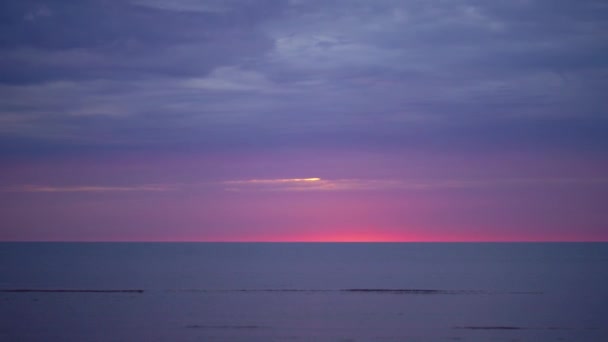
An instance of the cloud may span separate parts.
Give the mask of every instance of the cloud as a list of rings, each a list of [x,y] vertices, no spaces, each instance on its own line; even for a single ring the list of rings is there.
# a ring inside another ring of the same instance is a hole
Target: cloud
[[[157,9],[181,12],[192,12],[215,13],[221,13],[229,11],[239,5],[246,4],[246,1],[224,0],[133,0],[132,3],[143,6]]]
[[[0,21],[0,122],[8,122],[0,131],[0,138],[37,142],[61,139],[77,144],[112,145],[187,144],[217,148],[252,146],[301,146],[313,143],[332,147],[356,144],[389,148],[415,147],[443,143],[448,147],[471,146],[520,148],[538,142],[537,137],[548,132],[547,145],[586,149],[591,141],[608,146],[605,93],[608,86],[608,44],[605,38],[607,9],[602,1],[566,2],[533,1],[487,2],[468,0],[441,2],[384,0],[372,1],[247,1],[142,0],[118,2],[109,7],[105,1],[89,0],[72,4],[23,0],[2,2],[0,12],[15,20]]]
[[[13,192],[40,193],[71,193],[75,192],[79,193],[83,192],[88,193],[125,192],[133,192],[150,191],[154,192],[175,190],[175,186],[162,184],[145,184],[147,185],[125,186],[101,186],[97,185],[79,186],[56,186],[34,185],[24,185],[7,189],[4,191]]]
[[[238,24],[240,14],[210,14],[211,18],[202,13],[166,11],[155,11],[125,2],[118,2],[109,7],[104,1],[88,0],[72,4],[49,3],[45,8],[54,15],[33,21],[22,20],[0,21],[0,84],[43,83],[50,80],[135,79],[174,76],[190,77],[205,75],[215,68],[227,64],[232,64],[264,54],[273,43],[252,25],[266,17],[252,9],[248,12],[249,26]],[[0,3],[0,11],[10,17],[18,17],[38,12],[40,7],[34,1],[24,0],[21,6],[12,1]]]
[[[318,182],[322,182],[321,178],[313,177],[311,178],[297,178],[275,179],[257,179],[245,180],[225,181],[224,184],[283,184],[304,183],[313,184]]]
[[[397,51],[346,40],[342,40],[334,36],[324,35],[312,35],[304,33],[304,34],[286,36],[277,38],[275,42],[275,58],[280,62],[290,64],[296,67],[300,67],[318,69],[325,69],[338,68],[342,69],[352,67],[371,67],[378,66],[395,65],[401,56]]]
[[[235,180],[221,182],[227,191],[368,191],[391,190],[404,190],[419,191],[443,189],[458,189],[491,188],[510,186],[526,187],[545,186],[551,186],[584,185],[593,186],[608,185],[608,178],[514,178],[479,180],[460,180],[456,179],[424,180],[368,179],[331,179],[309,178],[265,179]]]
[[[230,92],[234,91],[247,92],[251,91],[256,92],[280,92],[281,88],[268,79],[265,75],[259,72],[241,69],[237,67],[227,67],[215,68],[209,75],[203,78],[196,78],[185,80],[184,85],[190,88],[205,90]]]
[[[41,18],[49,17],[53,15],[53,13],[47,6],[41,5],[26,13],[24,17],[25,20],[30,21],[38,20]]]
[[[600,188],[608,186],[608,178],[507,178],[485,179],[325,179],[317,177],[304,178],[245,179],[217,181],[203,181],[199,182],[162,184],[158,183],[131,185],[52,185],[29,184],[4,187],[0,192],[11,193],[49,194],[72,193],[114,193],[186,191],[193,193],[215,191],[244,192],[340,192],[355,191],[359,192],[392,191],[410,191],[419,192],[430,191],[487,189],[526,188],[585,187]]]
[[[270,179],[260,179],[238,180],[230,180],[221,182],[220,184],[225,186],[225,189],[229,191],[252,190],[281,191],[296,191],[317,190],[321,190],[325,189],[329,182],[316,177],[312,177],[310,178],[292,178]]]

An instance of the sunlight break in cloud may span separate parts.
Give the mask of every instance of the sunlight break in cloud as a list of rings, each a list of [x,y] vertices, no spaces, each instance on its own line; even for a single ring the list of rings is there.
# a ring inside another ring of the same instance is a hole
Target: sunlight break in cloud
[[[277,191],[334,191],[357,190],[366,190],[395,189],[402,188],[405,183],[401,181],[389,180],[351,179],[337,179],[331,180],[314,177],[315,178],[295,178],[273,179],[262,179],[240,180],[225,181],[221,183],[229,187],[225,189],[231,191],[250,190]]]
[[[286,178],[282,179],[258,179],[225,181],[221,183],[227,186],[224,190],[233,191],[249,190],[268,191],[337,191],[360,190],[420,190],[469,188],[513,186],[521,186],[525,187],[538,186],[583,185],[601,185],[608,184],[608,179],[602,178],[585,179],[571,178],[518,178],[475,180],[459,180],[451,179],[429,180],[391,180],[369,179],[338,179],[330,180],[318,178]]]
[[[251,190],[264,190],[281,191],[314,190],[321,190],[327,181],[321,179],[316,177],[310,178],[295,178],[273,179],[263,179],[235,180],[225,181],[221,183],[227,186],[225,190],[232,191],[236,191],[248,189]]]
[[[291,183],[314,182],[319,182],[323,181],[319,178],[314,177],[312,178],[298,178],[276,179],[261,179],[241,180],[227,181],[223,183],[230,184],[282,184]]]

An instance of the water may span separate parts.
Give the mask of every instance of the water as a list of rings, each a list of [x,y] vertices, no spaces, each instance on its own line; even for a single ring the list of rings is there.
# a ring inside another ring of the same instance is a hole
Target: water
[[[406,341],[608,341],[608,243],[359,243],[353,244],[311,243],[0,243],[0,341]]]

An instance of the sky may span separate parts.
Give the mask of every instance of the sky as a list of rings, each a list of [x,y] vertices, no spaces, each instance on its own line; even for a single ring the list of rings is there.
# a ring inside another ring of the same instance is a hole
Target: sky
[[[516,0],[510,1],[442,0],[9,0],[0,2],[0,241],[608,241],[608,5],[604,0]]]

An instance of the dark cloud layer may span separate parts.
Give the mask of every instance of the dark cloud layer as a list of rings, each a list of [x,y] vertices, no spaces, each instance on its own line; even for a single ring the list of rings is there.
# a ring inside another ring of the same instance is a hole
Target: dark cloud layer
[[[608,87],[608,8],[604,1],[511,1],[507,2],[467,1],[239,1],[143,0],[121,1],[96,0],[76,1],[4,1],[0,6],[0,136],[3,153],[29,153],[39,147],[41,151],[95,148],[178,146],[209,149],[284,146],[399,148],[420,146],[465,149],[538,148],[607,151],[608,105],[603,96]]]

